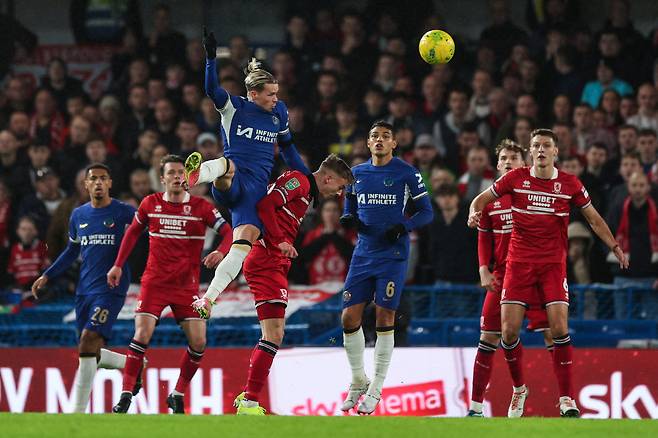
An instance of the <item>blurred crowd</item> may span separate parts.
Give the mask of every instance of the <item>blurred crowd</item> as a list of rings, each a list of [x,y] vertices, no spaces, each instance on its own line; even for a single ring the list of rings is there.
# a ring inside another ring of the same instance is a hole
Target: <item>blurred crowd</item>
[[[485,1],[490,21],[475,41],[460,37],[459,29],[435,13],[432,1],[421,0],[413,8],[395,1],[368,2],[363,10],[335,10],[306,2],[290,2],[284,45],[267,51],[266,65],[279,81],[279,98],[287,102],[294,141],[311,169],[329,153],[337,153],[355,165],[369,159],[365,138],[371,122],[382,119],[392,123],[398,143],[397,155],[418,167],[430,191],[435,209],[435,222],[413,235],[408,281],[418,284],[478,282],[476,231],[466,228],[467,204],[496,178],[494,148],[505,137],[528,146],[530,132],[537,127],[553,128],[559,139],[561,170],[578,175],[630,258],[631,268],[622,273],[608,259],[608,252],[575,211],[569,229],[569,282],[574,283],[610,282],[654,287],[658,273],[658,167],[656,163],[658,120],[658,29],[644,35],[634,28],[629,0],[609,0],[606,20],[593,28],[585,23],[576,0],[527,1],[525,23],[514,23],[506,0]],[[88,200],[81,171],[88,163],[103,162],[113,170],[113,196],[136,206],[147,194],[161,190],[158,162],[167,152],[186,156],[195,149],[208,159],[222,154],[223,142],[219,115],[203,88],[205,62],[200,37],[188,38],[170,25],[173,11],[164,3],[154,8],[149,33],[145,35],[136,0],[118,1],[125,18],[93,27],[105,3],[72,1],[71,26],[78,44],[114,44],[119,48],[111,60],[112,82],[102,95],[89,95],[78,80],[69,75],[64,60],[52,59],[38,87],[32,89],[8,68],[0,94],[0,272],[2,283],[24,288],[67,244],[68,217],[73,209]],[[341,201],[327,200],[310,216],[297,243],[300,255],[291,273],[293,282],[308,284],[343,280],[357,236],[340,227]],[[246,35],[231,36],[217,61],[220,84],[233,95],[245,95],[243,70],[255,50]],[[421,62],[416,49],[418,38],[428,29],[446,29],[456,39],[456,56],[449,64],[430,66]],[[131,257],[135,281],[139,281],[148,245],[145,237]],[[278,160],[272,178],[285,168]],[[207,189],[201,186],[194,193],[206,197]]]

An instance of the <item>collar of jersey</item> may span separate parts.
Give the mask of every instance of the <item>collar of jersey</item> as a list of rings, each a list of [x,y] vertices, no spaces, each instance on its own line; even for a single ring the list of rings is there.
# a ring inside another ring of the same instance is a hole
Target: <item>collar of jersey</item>
[[[316,208],[318,207],[319,197],[319,190],[313,174],[306,175],[309,181],[310,187],[310,194],[313,199],[313,207]]]
[[[530,169],[530,176],[540,179],[544,179],[545,178],[540,178],[536,176],[534,166],[531,166]],[[554,167],[552,176],[550,178],[551,180],[556,179],[557,179],[558,175],[558,169]]]
[[[190,196],[189,192],[186,192],[183,199],[182,203],[186,203],[190,201],[191,196]],[[167,192],[164,192],[163,195],[163,200],[167,202],[171,202],[169,199]]]

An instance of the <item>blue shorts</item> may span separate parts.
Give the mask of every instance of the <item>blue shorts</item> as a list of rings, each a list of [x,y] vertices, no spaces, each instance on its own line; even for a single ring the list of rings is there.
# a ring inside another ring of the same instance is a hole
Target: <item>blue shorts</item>
[[[108,293],[101,293],[103,294],[76,295],[76,322],[79,335],[85,329],[99,333],[106,340],[111,337],[112,328],[125,301],[125,296],[123,295]]]
[[[251,175],[247,172],[242,172],[236,167],[230,188],[226,191],[221,191],[217,190],[213,183],[211,191],[213,198],[220,204],[230,209],[231,213],[231,225],[234,229],[241,225],[248,224],[256,226],[262,231],[263,226],[257,213],[256,204],[267,194],[267,182],[263,183],[258,181]]]
[[[354,256],[351,261],[344,288],[343,297],[343,309],[358,304],[373,301],[379,306],[393,310],[398,308],[406,276],[407,260],[397,260]]]

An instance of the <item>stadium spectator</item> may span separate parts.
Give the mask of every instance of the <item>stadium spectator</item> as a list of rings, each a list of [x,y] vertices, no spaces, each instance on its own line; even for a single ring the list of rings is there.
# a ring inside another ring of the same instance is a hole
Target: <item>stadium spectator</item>
[[[197,125],[198,125],[201,132],[218,132],[222,129],[219,114],[216,110],[211,99],[205,96],[201,101],[200,106],[200,114],[196,118]],[[226,81],[222,81],[225,88],[227,86]]]
[[[40,168],[36,173],[35,188],[35,193],[24,197],[18,207],[17,213],[19,217],[24,216],[29,216],[34,220],[41,238],[44,238],[52,216],[54,212],[65,197],[65,193],[60,187],[60,177],[49,167]]]
[[[627,184],[628,195],[621,205],[617,205],[609,211],[607,221],[614,232],[622,250],[632,261],[628,270],[618,270],[615,263],[611,263],[614,275],[614,284],[619,287],[634,287],[649,290],[641,294],[641,306],[634,307],[632,313],[628,313],[627,291],[623,290],[615,291],[615,318],[620,319],[639,317],[651,319],[658,319],[658,294],[656,290],[658,275],[658,214],[655,202],[650,195],[651,186],[645,174],[641,172],[634,172],[629,178]]]
[[[583,155],[589,145],[596,142],[602,143],[607,147],[609,157],[617,156],[616,143],[614,136],[609,132],[602,129],[598,129],[594,126],[592,114],[592,108],[587,104],[581,103],[575,106],[573,114],[573,133],[577,146],[577,152]]]
[[[65,121],[62,115],[57,108],[57,104],[51,91],[43,88],[36,92],[34,100],[34,106],[35,110],[31,118],[30,135],[36,141],[49,145],[55,151],[60,150],[63,146],[62,137],[62,133],[65,127]]]
[[[13,278],[13,287],[25,292],[30,291],[32,282],[39,276],[41,271],[50,265],[45,242],[39,239],[39,233],[34,219],[28,216],[22,216],[18,221],[16,232],[18,241],[12,246],[7,271]]]
[[[38,39],[36,35],[24,26],[12,16],[3,12],[0,15],[0,80],[4,79],[5,74],[9,71],[11,64],[16,58],[25,56],[28,52],[32,52],[37,45]]]
[[[325,282],[344,282],[345,278],[356,240],[356,231],[352,229],[344,229],[339,222],[341,211],[338,201],[329,197],[320,205],[320,215],[321,223],[316,227],[312,229],[305,235],[299,250],[299,259],[295,262],[304,267],[303,271],[305,275],[298,280],[303,284],[308,284],[312,285]]]
[[[185,59],[186,41],[185,36],[171,27],[171,11],[169,6],[163,3],[159,3],[155,8],[153,18],[153,25],[151,33],[148,37],[148,47],[150,54],[150,61],[152,65],[161,68],[169,64]]]
[[[586,225],[579,221],[576,221],[569,224],[568,229],[568,250],[567,277],[569,284],[592,284],[592,277],[590,273],[590,264],[589,255],[593,242],[593,237]],[[596,293],[592,291],[586,291],[584,294],[584,319],[597,319],[597,303]]]
[[[160,167],[161,159],[169,153],[168,149],[164,145],[160,144],[154,147],[151,157],[151,165],[148,171],[150,190],[151,193],[160,192],[164,190],[164,187],[161,181],[160,174]],[[132,193],[143,197],[145,191],[141,187],[142,180],[140,176],[135,182],[131,177],[131,189]],[[136,191],[133,187],[134,183],[138,188]]]
[[[48,249],[48,254],[51,260],[56,260],[57,256],[64,250],[69,240],[69,221],[72,210],[89,201],[89,193],[85,186],[86,173],[84,168],[79,170],[75,176],[75,181],[74,192],[60,203],[53,213],[46,235],[46,241]]]
[[[128,196],[132,198],[139,204],[143,198],[152,193],[150,185],[150,179],[148,171],[143,169],[138,169],[133,170],[130,175],[130,179],[129,190]]]
[[[176,135],[179,141],[175,149],[174,150],[181,153],[184,157],[195,151],[197,147],[197,138],[199,135],[199,129],[194,120],[188,117],[184,117],[179,120],[176,130]]]
[[[517,44],[526,40],[527,36],[526,32],[513,22],[510,16],[509,3],[505,0],[491,0],[489,3],[492,24],[484,29],[480,35],[480,41],[490,45],[495,54],[498,65],[502,64],[503,60],[507,58],[512,48]]]
[[[479,145],[469,149],[467,153],[466,163],[467,171],[458,179],[458,187],[460,196],[463,203],[469,204],[477,195],[490,186],[494,182],[495,175],[490,163],[489,151],[486,147]]]
[[[179,140],[175,133],[177,124],[177,113],[173,103],[170,99],[164,97],[156,101],[154,109],[156,123],[154,126],[158,134],[160,142],[164,144],[169,150],[176,150],[178,146]]]
[[[11,114],[7,128],[14,136],[16,140],[18,149],[25,151],[31,140],[30,137],[30,120],[28,114],[22,111],[16,111]]]
[[[118,155],[120,148],[120,135],[118,130],[120,122],[121,106],[119,101],[114,95],[105,95],[98,104],[100,117],[97,129],[100,135],[105,142],[108,152],[112,155]]]
[[[588,104],[593,108],[598,107],[603,91],[608,88],[614,89],[622,96],[633,94],[633,88],[626,82],[616,77],[611,61],[603,58],[599,63],[596,69],[596,80],[586,83],[581,96],[581,101]]]
[[[196,140],[197,146],[196,150],[202,155],[204,161],[216,158],[221,155],[223,149],[216,135],[208,132],[204,132],[198,136]]]
[[[29,113],[32,109],[31,95],[27,85],[23,79],[19,77],[11,77],[6,82],[4,93],[6,99],[3,110],[4,115],[3,120],[8,119],[10,114],[15,111],[23,111]]]
[[[621,118],[625,121],[629,118],[636,114],[637,114],[637,106],[636,101],[632,96],[629,95],[621,97],[620,106],[620,110],[619,110]]]
[[[482,119],[487,117],[491,111],[489,99],[489,93],[491,92],[493,85],[491,74],[487,71],[483,70],[476,70],[473,75],[471,83],[471,87],[473,91],[469,104],[469,117],[473,119],[477,118]]]
[[[155,122],[153,114],[148,105],[149,101],[148,92],[145,86],[140,84],[131,86],[128,93],[128,111],[124,113],[117,129],[118,139],[118,145],[121,151],[121,157],[130,157],[137,145],[137,138],[147,127],[152,126]]]
[[[19,154],[18,148],[18,144],[14,135],[9,130],[0,131],[0,175],[4,180],[8,187],[12,188],[15,201],[20,201],[22,196],[32,191],[32,187],[30,183],[29,175],[24,166],[26,162],[25,157]]]
[[[385,118],[387,108],[385,95],[383,91],[379,86],[371,85],[366,91],[363,98],[362,111],[361,118],[364,125],[369,126],[376,121]],[[423,94],[425,94],[424,90]]]
[[[646,129],[651,129],[654,131],[658,131],[658,110],[657,106],[658,98],[658,93],[653,85],[649,83],[645,83],[639,87],[637,94],[637,103],[638,109],[637,113],[626,120],[626,123],[636,126],[639,130]]]
[[[352,103],[346,102],[338,104],[336,108],[336,129],[327,137],[328,143],[328,153],[336,154],[343,158],[351,156],[353,149],[353,142],[358,138],[363,136],[363,132],[359,131],[357,122],[358,118],[357,108]],[[326,155],[325,152],[320,155]]]
[[[430,246],[431,262],[434,268],[434,277],[437,284],[452,283],[469,283],[474,284],[478,281],[477,256],[477,231],[470,229],[466,226],[466,220],[468,216],[468,209],[466,205],[461,205],[457,185],[442,185],[434,194],[434,200],[438,208],[435,210],[434,221],[428,226],[431,240]]]
[[[646,175],[650,173],[655,163],[656,163],[658,144],[656,131],[649,129],[644,129],[639,131],[636,146],[640,156],[641,164]]]
[[[552,110],[549,120],[552,123],[558,122],[563,123],[569,124],[572,119],[572,106],[569,97],[563,94],[559,94],[553,99]]]
[[[63,114],[67,112],[67,97],[71,95],[85,94],[80,80],[68,75],[68,67],[64,60],[60,58],[54,58],[49,61],[46,74],[41,81],[41,86],[46,89],[50,90],[57,103],[58,111]]]

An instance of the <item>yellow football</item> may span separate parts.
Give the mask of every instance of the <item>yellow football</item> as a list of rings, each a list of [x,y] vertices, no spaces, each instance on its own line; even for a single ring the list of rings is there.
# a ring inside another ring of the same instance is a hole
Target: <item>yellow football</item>
[[[419,52],[422,59],[429,64],[444,64],[449,62],[453,57],[455,49],[455,44],[453,39],[447,32],[440,30],[430,30],[423,35],[419,42]]]

